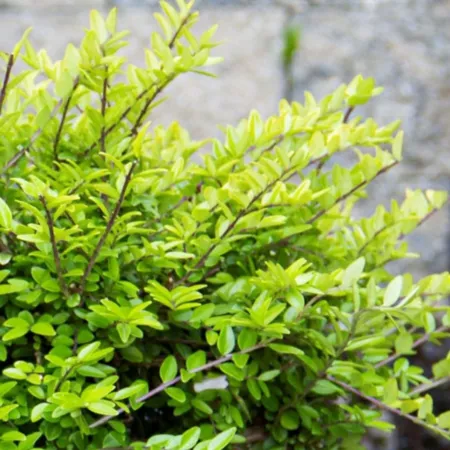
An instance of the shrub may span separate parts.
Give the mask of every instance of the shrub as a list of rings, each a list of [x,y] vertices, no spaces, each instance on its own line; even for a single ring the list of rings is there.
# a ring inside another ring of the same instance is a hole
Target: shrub
[[[381,409],[407,418],[449,438],[450,412],[433,415],[433,401],[428,392],[449,379],[450,359],[434,364],[430,377],[407,360],[426,341],[438,342],[448,335],[449,309],[437,302],[450,292],[450,275],[446,273],[414,281],[410,275],[392,276],[385,263],[410,256],[403,238],[446,203],[446,193],[408,191],[404,203],[392,202],[390,210],[378,206],[372,218],[354,219],[351,211],[371,181],[393,168],[401,159],[402,136],[397,122],[381,127],[373,119],[350,118],[353,109],[381,92],[372,79],[359,76],[319,102],[307,93],[304,104],[280,102],[279,114],[264,120],[254,111],[236,127],[226,127],[224,140],[195,141],[175,122],[167,128],[149,125],[161,93],[179,75],[188,71],[207,75],[205,67],[218,61],[210,55],[215,27],[196,38],[190,30],[199,15],[183,0],[175,8],[164,2],[157,19],[164,32],[153,33],[143,68],[127,63],[118,53],[128,33],[116,31],[116,9],[104,21],[96,10],[91,13],[91,24],[79,48],[69,44],[63,59],[53,64],[44,49],[36,53],[26,35],[11,54],[3,54],[5,73],[0,96],[1,161],[0,240],[0,356],[3,366],[0,382],[0,446],[2,450],[131,448],[219,450],[223,448],[283,449],[362,448],[359,443],[367,428],[393,429],[379,417]],[[358,160],[351,168],[323,164],[336,153],[353,149]],[[12,68],[19,59],[30,67],[14,75]]]

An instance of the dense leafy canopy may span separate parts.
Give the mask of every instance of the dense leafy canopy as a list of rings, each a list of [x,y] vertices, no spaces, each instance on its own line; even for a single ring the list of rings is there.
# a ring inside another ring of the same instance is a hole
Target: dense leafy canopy
[[[102,448],[219,450],[225,448],[283,449],[356,448],[368,428],[391,429],[380,417],[382,408],[405,417],[449,438],[450,411],[435,415],[429,390],[450,377],[450,358],[435,364],[431,380],[407,360],[424,341],[438,342],[449,334],[450,310],[438,302],[450,292],[449,273],[414,280],[409,274],[394,277],[385,269],[386,262],[410,256],[404,238],[446,202],[445,192],[408,191],[404,203],[378,208],[371,218],[356,219],[351,215],[355,203],[364,197],[367,185],[401,160],[402,135],[397,122],[380,127],[373,119],[351,118],[352,111],[381,92],[372,79],[359,76],[319,102],[306,92],[304,104],[281,101],[278,114],[264,120],[255,110],[236,127],[226,127],[223,140],[196,141],[176,122],[166,128],[150,124],[166,86],[184,72],[208,74],[206,67],[219,61],[210,55],[215,27],[196,37],[191,30],[198,17],[191,4],[178,0],[176,8],[165,2],[156,18],[163,32],[153,33],[143,68],[130,64],[116,52],[125,45],[127,33],[116,29],[116,9],[104,19],[94,10],[81,47],[68,46],[63,60],[54,63],[43,49],[36,53],[26,35],[10,54],[2,54],[5,71],[0,93],[0,361],[0,446],[2,450],[61,449],[96,450]],[[335,153],[353,151],[356,163],[349,167],[325,164]],[[13,69],[20,60],[29,67],[17,74]]]

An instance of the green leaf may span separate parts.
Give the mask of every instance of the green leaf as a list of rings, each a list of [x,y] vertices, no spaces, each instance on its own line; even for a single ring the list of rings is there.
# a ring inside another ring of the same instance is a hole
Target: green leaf
[[[121,339],[123,343],[127,343],[129,339],[131,332],[131,327],[129,324],[125,323],[120,323],[116,325],[116,328]]]
[[[27,378],[27,374],[23,371],[21,369],[15,368],[6,368],[8,369],[4,369],[2,373],[9,378],[11,378],[17,380],[23,380]]]
[[[136,384],[122,389],[115,393],[113,397],[115,401],[119,401],[133,396],[138,395],[143,391],[143,384]]]
[[[100,347],[101,343],[99,342],[93,342],[83,347],[78,353],[78,359],[81,361],[86,360]]]
[[[403,283],[403,276],[397,276],[389,283],[385,291],[383,302],[383,306],[387,306],[387,307],[391,306],[396,303],[399,298],[401,294]]]
[[[392,146],[392,153],[394,157],[398,162],[402,159],[403,141],[404,134],[403,131],[399,131],[394,139]]]
[[[445,429],[450,429],[450,411],[448,411],[441,414],[437,417],[438,426]]]
[[[280,370],[269,370],[271,371],[267,371],[259,375],[258,380],[265,381],[269,381],[275,378],[280,374]]]
[[[194,447],[197,443],[200,437],[200,433],[201,431],[199,427],[193,427],[188,430],[182,434],[181,439],[179,450],[189,450]]]
[[[0,199],[0,227],[1,227],[8,231],[11,230],[12,226],[12,213],[10,209],[3,199],[1,197]]]
[[[237,430],[236,428],[231,428],[221,433],[211,440],[208,445],[207,450],[221,450],[223,449],[231,442],[235,435]]]
[[[19,328],[14,328],[8,331],[3,337],[3,341],[9,341],[17,339],[23,336],[28,333],[29,330],[28,325],[27,327]]]
[[[28,435],[25,440],[20,443],[18,447],[18,450],[33,450],[35,447],[36,442],[41,438],[42,434],[41,432],[36,432]]]
[[[206,362],[206,353],[203,351],[197,351],[189,356],[186,361],[186,366],[188,371],[191,371],[199,367],[204,365]]]
[[[91,411],[95,413],[100,415],[115,416],[118,414],[114,407],[114,403],[104,400],[100,400],[100,401],[89,403],[87,404],[87,408]]]
[[[282,427],[288,430],[296,430],[299,428],[300,424],[300,418],[298,414],[295,410],[291,409],[288,410],[283,412],[281,416],[280,421]]]
[[[91,10],[90,17],[90,25],[92,30],[94,30],[97,36],[100,43],[102,43],[107,39],[108,33],[107,27],[104,20],[103,19],[100,14],[97,10]]]
[[[342,390],[337,386],[333,383],[327,380],[320,380],[315,383],[315,384],[312,390],[315,393],[319,395],[331,395],[333,394],[342,392]]]
[[[69,93],[70,94],[73,89],[73,81],[71,76],[69,72],[65,70],[64,70],[56,81],[55,86],[55,91],[58,96],[62,98],[66,97]]]
[[[344,273],[342,281],[342,286],[345,288],[350,288],[354,283],[358,281],[362,274],[364,269],[365,263],[365,257],[361,257],[348,266]]]
[[[253,347],[257,342],[258,338],[258,334],[253,330],[247,328],[243,328],[239,334],[238,339],[238,344],[240,349],[243,350]]]
[[[164,383],[166,383],[173,380],[176,376],[178,371],[178,367],[177,362],[174,356],[170,355],[165,358],[165,359],[160,368],[160,377]]]
[[[0,253],[0,265],[6,265],[11,261],[12,257],[12,255],[8,253]]]
[[[366,347],[368,347],[373,348],[379,344],[383,343],[386,339],[385,336],[370,336],[366,337],[363,337],[352,340],[346,347],[345,350],[348,351],[352,351]]]
[[[393,403],[397,400],[398,396],[398,386],[397,381],[395,378],[391,378],[386,381],[386,382],[384,386],[384,402],[389,405]]]
[[[186,395],[184,391],[179,388],[174,387],[170,387],[166,389],[165,388],[165,392],[172,398],[180,403],[182,403],[186,402]]]
[[[235,379],[239,381],[243,381],[245,377],[245,374],[243,370],[238,368],[232,363],[224,363],[219,366],[220,370],[224,373],[230,377]]]
[[[30,417],[32,422],[35,422],[39,420],[43,417],[43,414],[49,405],[49,403],[40,403],[33,408],[31,412],[31,416]]]
[[[105,22],[106,27],[108,31],[110,34],[114,34],[116,32],[117,22],[117,9],[116,7],[111,9],[109,13]]]
[[[286,300],[289,304],[291,306],[297,310],[298,311],[304,310],[303,309],[305,304],[305,300],[302,294],[296,289],[292,290],[288,290],[290,291],[286,294]]]
[[[413,343],[413,338],[411,334],[407,333],[402,333],[396,338],[395,343],[395,345],[396,353],[401,354],[407,354],[411,351]]]
[[[93,366],[86,365],[80,366],[82,367],[77,368],[77,373],[83,376],[88,377],[98,378],[102,378],[106,377],[106,373],[101,370]]]
[[[56,333],[53,327],[50,323],[46,322],[38,322],[31,327],[31,332],[32,332],[39,335],[46,336],[54,336]]]
[[[426,419],[429,414],[432,414],[433,410],[433,398],[429,395],[427,393],[423,399],[418,412],[418,417],[421,419]]]
[[[278,353],[285,354],[291,354],[299,357],[305,354],[302,350],[295,347],[283,344],[269,344],[269,348],[273,350]]]
[[[218,338],[218,334],[215,331],[211,330],[207,330],[206,335],[205,333],[206,340],[209,346],[214,346],[217,342]]]
[[[226,355],[232,352],[235,346],[235,337],[234,332],[231,326],[227,325],[228,326],[223,327],[219,335],[217,346],[219,351],[222,355]]]
[[[6,432],[1,435],[1,439],[5,442],[10,441],[25,441],[26,437],[26,435],[18,431],[13,430],[13,431]]]
[[[191,402],[192,406],[202,412],[207,415],[209,415],[213,414],[213,409],[204,401],[198,398],[194,398]]]

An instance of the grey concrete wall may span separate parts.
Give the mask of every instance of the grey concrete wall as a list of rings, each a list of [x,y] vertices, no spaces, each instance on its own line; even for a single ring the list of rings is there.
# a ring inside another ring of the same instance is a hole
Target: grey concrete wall
[[[218,38],[225,42],[215,53],[225,57],[225,62],[215,69],[219,79],[213,79],[190,75],[176,81],[169,92],[173,97],[158,110],[155,120],[165,124],[177,119],[196,137],[219,136],[217,125],[236,122],[254,107],[266,115],[276,111],[278,101],[285,89],[281,62],[282,32],[288,20],[298,25],[302,31],[301,48],[294,63],[294,99],[301,100],[305,89],[320,97],[326,94],[343,82],[348,82],[358,73],[374,77],[385,89],[385,93],[360,112],[373,116],[380,124],[400,117],[406,132],[405,162],[370,188],[371,199],[361,209],[369,213],[378,202],[388,203],[390,197],[400,198],[407,186],[413,187],[449,189],[450,164],[450,0],[199,0],[197,4],[202,12],[200,29],[217,22],[220,26]],[[89,8],[98,8],[106,12],[112,6],[119,5],[121,26],[132,31],[131,43],[126,53],[133,62],[143,61],[142,47],[148,45],[150,33],[155,26],[152,16],[158,2],[154,0],[0,0],[0,47],[6,51],[14,45],[26,27],[33,26],[32,40],[37,47],[46,47],[54,58],[62,56],[66,43],[79,41],[88,22]],[[441,211],[411,237],[412,248],[421,252],[424,259],[408,261],[401,267],[418,275],[448,269],[447,242],[449,211]]]

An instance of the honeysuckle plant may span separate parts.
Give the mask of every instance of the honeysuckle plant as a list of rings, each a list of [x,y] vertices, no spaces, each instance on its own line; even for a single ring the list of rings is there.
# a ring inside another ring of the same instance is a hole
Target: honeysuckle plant
[[[4,72],[0,87],[0,446],[1,450],[196,449],[358,449],[368,428],[390,431],[394,426],[380,418],[383,410],[407,419],[449,439],[450,412],[434,413],[431,391],[450,379],[450,358],[435,363],[430,377],[408,360],[425,341],[437,344],[449,335],[450,309],[440,301],[450,292],[448,272],[417,279],[408,274],[393,276],[386,267],[387,262],[411,256],[404,238],[448,201],[445,192],[409,190],[403,202],[377,208],[371,217],[356,220],[351,212],[373,179],[387,175],[401,160],[403,135],[397,122],[385,125],[357,116],[358,107],[382,92],[372,79],[359,76],[318,102],[307,92],[303,103],[281,101],[278,113],[266,119],[254,110],[236,126],[227,126],[222,139],[193,140],[176,121],[167,127],[157,126],[158,108],[167,85],[186,72],[209,75],[208,67],[220,60],[211,54],[216,26],[198,36],[192,29],[199,16],[185,0],[178,0],[175,6],[163,1],[156,17],[162,31],[153,33],[142,67],[129,63],[117,51],[126,45],[127,32],[117,30],[115,8],[104,18],[94,10],[80,47],[69,44],[62,60],[53,63],[45,50],[35,51],[27,33],[10,53],[2,53]],[[354,152],[357,162],[353,166],[331,165],[335,153]],[[16,62],[28,67],[16,72]]]

